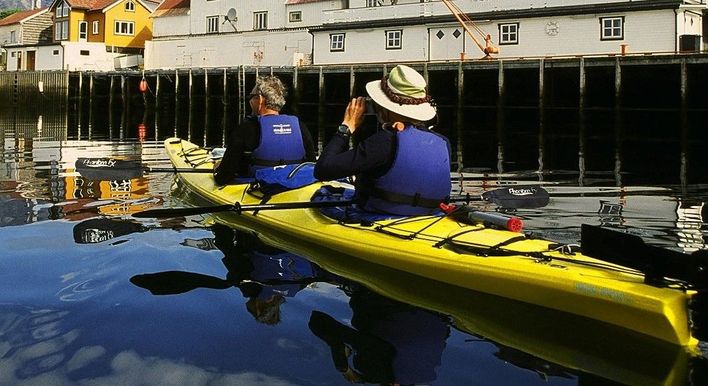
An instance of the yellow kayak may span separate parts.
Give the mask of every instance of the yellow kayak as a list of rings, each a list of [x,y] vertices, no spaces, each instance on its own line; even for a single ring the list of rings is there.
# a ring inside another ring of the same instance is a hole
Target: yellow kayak
[[[218,216],[236,227],[243,227],[265,233],[270,231],[285,235],[291,240],[319,245],[351,257],[443,283],[603,322],[676,345],[693,347],[699,342],[691,334],[688,302],[695,293],[677,281],[660,286],[645,284],[644,274],[635,270],[589,257],[549,241],[531,238],[520,233],[461,223],[449,217],[424,216],[378,221],[368,224],[343,224],[325,216],[316,208],[294,208],[282,210],[262,210],[254,212],[221,212]],[[249,193],[247,184],[216,186],[211,174],[202,172],[186,172],[187,168],[210,169],[214,167],[208,159],[208,150],[178,138],[165,140],[165,148],[183,186],[210,203],[218,205],[253,205],[261,203],[261,197]],[[315,184],[273,195],[268,203],[272,205],[309,202],[322,183]]]

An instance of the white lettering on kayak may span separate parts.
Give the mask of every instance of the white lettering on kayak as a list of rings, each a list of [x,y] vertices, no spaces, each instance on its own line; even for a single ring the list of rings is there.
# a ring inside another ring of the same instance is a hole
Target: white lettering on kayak
[[[87,167],[114,167],[116,164],[116,160],[112,159],[95,159],[91,160],[85,159],[87,160],[82,160],[82,163]]]
[[[277,135],[287,135],[292,133],[292,129],[290,125],[288,124],[279,124],[277,125],[273,125],[273,133]]]
[[[633,299],[625,293],[617,290],[597,286],[587,283],[575,283],[575,288],[576,292],[590,296],[597,297],[606,298],[618,303],[629,304],[633,303]]]
[[[533,195],[537,192],[535,188],[508,188],[508,192],[513,195],[518,196],[522,196]]]

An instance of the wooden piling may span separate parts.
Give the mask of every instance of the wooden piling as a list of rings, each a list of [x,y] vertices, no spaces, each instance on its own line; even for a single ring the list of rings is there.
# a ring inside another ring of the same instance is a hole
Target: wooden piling
[[[319,65],[318,82],[318,132],[317,139],[318,153],[322,154],[321,153],[324,147],[325,137],[325,132],[324,127],[326,124],[324,118],[326,114],[325,101],[325,83],[324,78],[323,67]]]
[[[209,118],[209,112],[210,114],[209,105],[209,89],[208,74],[208,70],[204,68],[204,104],[205,102],[204,108],[203,137],[203,141],[202,146],[207,146],[207,138]]]
[[[457,171],[461,172],[464,166],[463,152],[464,148],[464,129],[465,125],[464,118],[464,73],[462,65],[462,61],[460,61],[458,65],[457,74],[457,91],[456,114],[456,127],[457,147],[455,159],[457,163]]]

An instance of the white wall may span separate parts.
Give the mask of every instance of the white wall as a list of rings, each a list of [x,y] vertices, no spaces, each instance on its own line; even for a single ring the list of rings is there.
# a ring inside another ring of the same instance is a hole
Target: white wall
[[[676,17],[673,10],[655,10],[616,15],[625,17],[625,39],[604,41],[600,39],[599,15],[501,20],[476,24],[492,36],[492,44],[500,48],[499,58],[578,55],[599,55],[621,53],[621,44],[626,44],[628,52],[674,52],[676,45]],[[385,30],[400,28],[388,27],[379,29],[324,31],[314,33],[314,64],[357,63],[399,61],[458,60],[464,44],[467,59],[480,58],[485,56],[459,25],[450,23],[442,25],[424,25],[400,27],[403,31],[403,50],[385,50]],[[519,45],[499,45],[498,24],[519,23]],[[342,32],[346,34],[344,52],[331,52],[329,43],[330,33]],[[547,34],[546,27],[550,21],[558,25],[558,32],[555,36]],[[455,39],[453,33],[456,29],[462,34]],[[444,35],[441,40],[436,36],[440,30]],[[480,35],[475,37],[484,45]],[[693,25],[701,25],[697,19]]]
[[[192,36],[189,40],[181,39],[163,39],[146,42],[146,48],[145,69],[163,69],[197,67],[225,67],[239,65],[292,66],[294,56],[298,53],[311,53],[311,35],[305,31],[270,31],[266,34],[256,32],[237,34]]]
[[[153,23],[153,38],[157,38],[167,36],[185,36],[191,34],[190,25],[190,15],[181,15],[179,16],[175,16],[157,17],[152,19]]]

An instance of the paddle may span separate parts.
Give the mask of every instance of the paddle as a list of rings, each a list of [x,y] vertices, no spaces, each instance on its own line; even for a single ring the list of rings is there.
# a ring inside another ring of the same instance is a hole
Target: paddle
[[[228,211],[234,211],[238,213],[246,211],[275,210],[299,209],[329,207],[348,206],[353,204],[354,202],[350,200],[343,200],[341,201],[326,201],[304,202],[294,202],[275,204],[265,204],[243,205],[239,203],[207,207],[177,208],[152,209],[133,213],[132,216],[138,218],[163,218],[183,216],[188,216],[219,212]]]
[[[708,250],[699,250],[691,254],[684,253],[652,245],[647,245],[641,237],[623,232],[602,227],[583,224],[581,228],[581,247],[584,254],[603,260],[641,271],[645,274],[645,282],[657,285],[664,285],[664,278],[671,278],[685,281],[699,289],[708,289]]]
[[[272,279],[261,281],[246,279],[224,279],[204,274],[182,271],[165,271],[153,273],[136,275],[130,278],[130,282],[137,286],[148,290],[155,295],[169,295],[185,293],[198,288],[221,289],[225,289],[235,286],[239,287],[244,286],[254,286],[300,284],[309,284],[317,281],[313,278],[306,278],[294,280],[276,279]]]
[[[155,172],[180,173],[213,173],[213,170],[208,168],[204,169],[190,168],[159,168],[144,166],[139,161],[108,158],[78,158],[75,164],[75,168],[83,177],[93,180],[106,180],[129,179],[141,177],[145,173]]]
[[[355,201],[349,200],[335,201],[293,202],[286,203],[243,205],[239,203],[206,207],[153,209],[137,212],[131,216],[138,218],[165,218],[181,216],[188,216],[228,211],[233,211],[239,213],[246,211],[276,210],[300,209],[330,207],[339,207],[352,205]],[[480,197],[468,195],[455,197],[451,197],[450,202],[490,201],[504,208],[535,208],[547,205],[549,199],[548,192],[543,188],[536,186],[502,188],[487,192]]]

